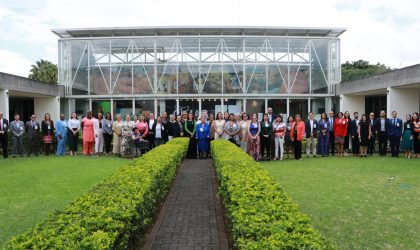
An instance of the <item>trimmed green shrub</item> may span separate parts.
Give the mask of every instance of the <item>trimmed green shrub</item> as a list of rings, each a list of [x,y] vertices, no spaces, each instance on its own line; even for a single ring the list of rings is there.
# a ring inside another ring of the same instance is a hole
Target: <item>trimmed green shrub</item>
[[[219,194],[224,203],[231,229],[232,238],[236,248],[241,249],[334,249],[331,244],[313,228],[308,217],[299,211],[298,207],[281,188],[262,166],[251,158],[237,146],[226,140],[216,140],[211,142],[211,149],[220,183]]]
[[[64,209],[49,216],[47,220],[37,225],[29,231],[11,239],[7,248],[14,249],[125,249],[136,236],[150,224],[159,204],[165,196],[176,173],[177,168],[181,163],[185,155],[188,144],[188,139],[178,138],[152,150],[129,165],[121,168],[113,175],[95,186],[86,194],[77,199]]]

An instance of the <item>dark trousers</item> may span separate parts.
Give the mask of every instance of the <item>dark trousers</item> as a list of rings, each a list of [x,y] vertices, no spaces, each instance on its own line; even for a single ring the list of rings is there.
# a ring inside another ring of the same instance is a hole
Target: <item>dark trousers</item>
[[[155,137],[154,139],[155,135],[154,134],[149,132],[148,136],[147,134],[147,139],[149,142],[149,149],[151,149],[155,147],[155,143],[154,141]]]
[[[371,136],[371,137],[368,141],[368,154],[371,155],[373,154],[375,146],[375,140],[376,140],[375,136]]]
[[[379,131],[378,134],[379,155],[386,155],[387,151],[387,136],[386,132],[382,131]]]
[[[270,141],[270,146],[271,158],[274,158],[275,156],[275,136],[273,136],[273,134],[269,137]]]
[[[111,153],[111,148],[112,134],[104,133],[103,133],[105,148],[105,153]]]
[[[45,156],[46,156],[50,155],[51,147],[52,143],[44,143],[44,152]]]
[[[261,135],[260,140],[261,138],[261,156],[263,159],[264,155],[264,151],[266,151],[266,157],[269,158],[270,158],[271,144],[271,139],[269,136],[268,138]]]
[[[78,148],[78,141],[79,135],[78,133],[74,134],[72,134],[74,133],[69,131],[69,150],[73,152],[77,152]]]
[[[15,136],[12,136],[13,147],[12,150],[13,156],[17,156],[15,155],[20,154],[22,157],[24,153],[23,142],[23,135],[19,137]]]
[[[390,136],[390,142],[391,152],[392,156],[397,157],[398,157],[399,152],[400,144],[401,137],[399,136]]]
[[[358,136],[354,136],[352,139],[352,153],[355,154],[359,154],[360,152],[360,145],[359,138]]]
[[[331,151],[331,155],[333,155],[334,157],[335,151],[335,143],[334,138],[335,140],[334,133],[335,132],[331,131],[329,133],[329,142]]]
[[[38,136],[39,135],[29,135],[27,138],[27,154],[29,157],[31,153],[34,153],[37,157],[39,154],[39,146],[40,140]]]
[[[2,149],[3,156],[4,158],[8,158],[8,141],[7,134],[3,134],[1,135],[0,136],[0,142]]]
[[[296,140],[293,141],[294,149],[294,158],[297,160],[301,159],[302,151],[302,141]]]

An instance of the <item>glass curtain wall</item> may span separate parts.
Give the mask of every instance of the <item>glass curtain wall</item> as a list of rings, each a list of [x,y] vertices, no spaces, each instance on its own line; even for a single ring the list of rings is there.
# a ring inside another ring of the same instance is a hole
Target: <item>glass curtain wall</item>
[[[157,37],[152,39],[148,37],[87,39],[82,40],[72,39],[63,39],[59,41],[60,56],[59,61],[60,83],[64,85],[67,96],[112,96],[157,94],[176,95],[180,97],[184,95],[215,95],[250,94],[254,95],[275,94],[291,95],[300,94],[332,94],[331,86],[340,81],[339,50],[339,40],[335,38],[307,38],[267,37],[195,37]]]

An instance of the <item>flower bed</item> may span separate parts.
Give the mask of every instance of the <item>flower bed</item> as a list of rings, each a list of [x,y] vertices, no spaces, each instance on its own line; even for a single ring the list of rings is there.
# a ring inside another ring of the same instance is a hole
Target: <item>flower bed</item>
[[[299,211],[298,206],[292,202],[290,198],[260,164],[256,162],[238,147],[226,140],[216,140],[211,143],[211,149],[220,183],[219,195],[223,199],[231,229],[232,238],[236,248],[241,249],[331,249],[335,248],[313,228],[308,217]]]
[[[129,165],[121,168],[113,175],[95,186],[86,194],[77,199],[64,209],[49,216],[46,220],[27,232],[13,238],[8,244],[7,248],[16,249],[115,249],[127,248],[132,239],[149,225],[160,203],[167,193],[171,183],[185,155],[189,141],[184,138],[178,138],[152,150]]]

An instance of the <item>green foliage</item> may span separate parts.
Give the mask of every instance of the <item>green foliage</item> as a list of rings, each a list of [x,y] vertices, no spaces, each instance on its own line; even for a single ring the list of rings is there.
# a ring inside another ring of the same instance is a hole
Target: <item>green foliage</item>
[[[378,63],[376,64],[371,64],[370,65],[368,61],[360,60],[357,61],[355,61],[351,62],[347,61],[341,65],[342,80],[341,78],[342,82],[347,81],[355,80],[374,75],[387,72],[391,70],[391,68],[383,64]]]
[[[224,202],[231,228],[233,240],[236,248],[241,249],[333,249],[330,243],[313,228],[308,217],[300,212],[298,206],[292,202],[288,196],[263,168],[260,164],[254,161],[245,153],[229,141],[219,140],[212,142],[211,149],[220,182],[219,194]]]
[[[41,59],[41,60],[36,62],[36,65],[31,65],[31,69],[28,78],[31,79],[44,82],[57,84],[58,80],[58,69],[57,65],[52,63],[49,61]]]
[[[145,229],[151,221],[159,203],[165,196],[175,175],[177,168],[180,164],[187,150],[188,140],[184,138],[177,138],[164,145],[157,147],[129,165],[121,168],[112,176],[97,185],[85,195],[77,199],[64,209],[53,214],[45,221],[39,224],[29,231],[12,239],[8,244],[8,248],[15,249],[120,249],[126,248],[132,236]]]

